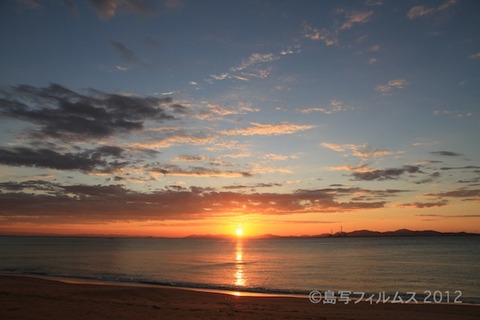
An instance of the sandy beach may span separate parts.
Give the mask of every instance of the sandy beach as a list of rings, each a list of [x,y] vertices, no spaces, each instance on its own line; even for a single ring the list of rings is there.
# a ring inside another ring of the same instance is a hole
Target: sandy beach
[[[270,296],[266,297],[238,296],[165,287],[70,283],[54,280],[23,276],[0,276],[0,319],[83,319],[87,320],[102,319],[268,319],[430,319],[478,319],[480,315],[480,307],[474,305],[418,304],[374,304],[364,303],[352,304],[311,304],[307,298],[281,297]]]

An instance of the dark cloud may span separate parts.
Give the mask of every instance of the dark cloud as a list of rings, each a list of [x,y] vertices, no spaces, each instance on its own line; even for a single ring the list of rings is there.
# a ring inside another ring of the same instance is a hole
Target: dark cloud
[[[476,198],[480,200],[480,189],[466,189],[462,188],[460,189],[446,192],[433,194],[428,194],[427,196],[445,197],[462,198]]]
[[[220,192],[210,188],[192,187],[188,189],[183,187],[170,187],[160,191],[145,193],[127,189],[121,185],[62,185],[47,181],[33,180],[24,182],[8,182],[0,183],[0,219],[6,223],[18,221],[41,223],[51,222],[88,223],[99,223],[115,221],[134,221],[180,219],[186,220],[207,218],[217,214],[222,215],[238,212],[264,214],[314,213],[348,211],[360,209],[372,209],[385,207],[385,201],[355,201],[347,199],[359,192],[373,194],[390,194],[399,192],[399,190],[370,190],[355,188],[331,188],[311,190],[300,190],[290,193],[256,193]]]
[[[279,187],[283,186],[283,184],[277,183],[256,183],[258,184],[246,185],[236,185],[224,186],[223,189],[231,190],[246,189],[266,188],[275,187]]]
[[[413,182],[416,184],[421,184],[430,183],[434,181],[439,178],[440,178],[440,173],[437,171],[434,172],[429,174],[428,174],[426,178]]]
[[[48,137],[66,140],[82,140],[103,138],[118,133],[123,133],[142,129],[145,120],[155,120],[159,121],[176,119],[165,111],[171,99],[167,98],[145,97],[136,97],[105,93],[97,90],[90,90],[90,94],[82,95],[57,84],[53,84],[45,88],[22,85],[7,89],[0,92],[0,115],[30,122],[39,126],[34,135],[36,138]]]
[[[480,215],[476,214],[468,215],[449,215],[431,214],[417,214],[416,216],[424,217],[428,217],[447,218],[480,218]]]
[[[426,208],[439,207],[444,206],[448,204],[448,200],[444,200],[446,199],[435,202],[422,202],[406,203],[399,206],[403,207],[420,208]]]
[[[56,151],[48,149],[35,149],[24,147],[4,148],[0,148],[0,164],[15,166],[23,166],[64,170],[76,170],[84,172],[95,172],[112,173],[125,166],[128,162],[122,162],[118,161],[124,151],[122,148],[111,146],[103,146],[92,150],[87,150],[76,153],[60,153]]]
[[[433,151],[435,152],[430,152],[431,154],[441,156],[446,156],[457,157],[462,156],[462,154],[454,152],[448,151]]]
[[[400,168],[390,168],[378,170],[374,170],[365,172],[355,172],[351,175],[355,178],[352,180],[372,181],[376,180],[378,181],[391,180],[395,180],[400,176],[407,173],[422,173],[420,166],[406,165]]]
[[[480,169],[480,167],[478,166],[465,166],[461,167],[441,167],[440,170],[465,170],[476,169]]]
[[[154,165],[150,170],[150,172],[155,172],[160,173],[165,175],[178,176],[200,176],[223,177],[252,177],[254,174],[248,171],[234,170],[220,170],[212,168],[196,166],[191,166],[187,168],[183,168],[179,166],[170,164],[166,164],[162,165]]]

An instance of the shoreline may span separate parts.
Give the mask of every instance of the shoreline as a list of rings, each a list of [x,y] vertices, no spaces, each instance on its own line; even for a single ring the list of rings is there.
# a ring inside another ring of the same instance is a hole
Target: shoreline
[[[196,318],[217,319],[225,319],[234,317],[238,319],[335,319],[339,320],[352,319],[454,319],[478,319],[480,315],[480,306],[468,304],[370,304],[365,302],[344,304],[313,304],[307,298],[274,296],[269,295],[259,296],[240,296],[224,293],[199,291],[183,288],[149,285],[136,285],[105,283],[64,282],[59,279],[47,279],[39,277],[23,275],[1,275],[0,276],[0,319],[71,319],[86,320],[111,318],[120,319],[192,319]]]
[[[302,291],[290,291],[278,289],[273,289],[270,291],[262,291],[258,288],[217,288],[198,285],[194,286],[171,284],[159,283],[144,281],[128,281],[101,279],[87,278],[68,276],[60,276],[56,275],[20,273],[1,271],[0,276],[6,276],[35,278],[60,282],[68,284],[78,284],[93,285],[112,286],[139,287],[169,289],[176,289],[189,291],[229,295],[247,297],[283,297],[299,299],[308,299],[310,294],[314,292],[320,292],[324,295],[324,291],[314,290],[310,292]],[[421,302],[422,295],[416,295],[417,303],[412,302],[408,303],[393,303],[391,304],[418,304],[449,305],[468,305],[480,307],[479,298],[467,298],[467,301],[463,300],[459,303],[455,302],[436,302],[431,299],[427,302]],[[378,292],[371,293],[365,293],[365,297],[361,299],[354,297],[350,297],[350,303],[358,302],[358,300],[365,303],[376,304],[376,300],[380,299]],[[373,294],[375,295],[371,303],[367,298]],[[405,294],[399,298],[406,300],[408,299]],[[340,299],[337,291],[334,299]],[[393,293],[382,292],[392,297]]]
[[[68,284],[102,285],[107,286],[143,287],[150,288],[174,289],[210,293],[223,294],[237,296],[262,297],[284,297],[308,299],[308,293],[298,293],[278,292],[267,292],[242,290],[214,288],[210,288],[199,286],[194,287],[194,286],[171,285],[159,283],[140,282],[130,281],[125,281],[105,280],[85,278],[79,278],[68,276],[61,276],[37,274],[19,273],[1,271],[0,273],[0,277],[4,276],[9,277],[24,277],[41,279],[45,280],[56,281]]]

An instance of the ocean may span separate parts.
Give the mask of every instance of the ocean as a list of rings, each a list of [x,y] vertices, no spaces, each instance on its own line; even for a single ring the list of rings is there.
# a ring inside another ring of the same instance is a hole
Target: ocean
[[[40,275],[65,278],[162,285],[243,292],[289,294],[308,294],[312,292],[332,292],[338,297],[349,293],[352,298],[367,298],[373,294],[377,300],[382,294],[404,300],[413,295],[417,301],[480,303],[480,236],[443,236],[439,237],[322,238],[222,239],[107,238],[81,237],[0,237],[0,273]]]

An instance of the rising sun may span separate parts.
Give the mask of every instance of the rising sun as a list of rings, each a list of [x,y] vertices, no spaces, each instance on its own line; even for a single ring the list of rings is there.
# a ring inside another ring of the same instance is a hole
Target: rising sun
[[[236,231],[236,235],[238,236],[242,236],[243,234],[243,229],[241,228],[237,228]]]

